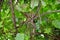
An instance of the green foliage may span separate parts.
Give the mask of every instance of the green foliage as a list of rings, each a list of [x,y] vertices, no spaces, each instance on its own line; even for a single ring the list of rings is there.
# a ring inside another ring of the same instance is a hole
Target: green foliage
[[[10,0],[5,0],[1,2],[0,3],[0,40],[32,40],[30,39],[34,40],[33,39],[36,40],[51,40],[52,39],[53,40],[57,38],[58,40],[60,37],[60,1],[58,0],[40,0],[41,2],[40,9],[38,7],[38,6],[39,0],[14,0],[12,2],[12,4],[11,4]],[[39,17],[35,18],[34,14],[37,14],[35,15]],[[32,26],[36,26],[36,30],[33,30],[35,28]],[[36,13],[36,11],[40,11],[38,12],[40,13]],[[31,31],[32,33],[32,38],[31,37]],[[39,10],[37,10],[37,7],[39,9]],[[12,7],[12,8],[11,10],[11,5]],[[39,16],[40,14],[40,18]],[[33,32],[35,31],[35,33]],[[15,14],[12,14],[13,13]],[[42,15],[43,14],[45,15]],[[16,23],[15,22],[16,20]],[[16,28],[15,26],[16,25]]]
[[[18,33],[16,36],[15,40],[21,40],[19,39],[24,40],[24,34]]]
[[[54,26],[55,27],[59,29],[60,29],[60,21],[59,20],[55,20],[53,21],[52,22],[52,23]]]

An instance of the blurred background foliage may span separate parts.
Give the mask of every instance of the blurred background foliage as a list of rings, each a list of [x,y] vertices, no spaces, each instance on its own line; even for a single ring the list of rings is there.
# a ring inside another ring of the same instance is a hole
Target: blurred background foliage
[[[0,40],[60,40],[60,0],[0,0]],[[14,12],[15,18],[16,24],[15,22],[16,27],[15,29],[14,24],[13,20],[14,20],[12,16],[13,16],[12,13],[13,12]],[[37,10],[39,3],[39,1],[41,1],[41,5],[39,6],[40,8],[41,9]],[[34,17],[34,14],[38,14],[35,16],[39,16],[38,17],[34,19],[33,15]],[[34,27],[33,28],[33,24],[34,23],[34,26],[36,26],[36,27],[35,31],[34,31]],[[13,9],[12,11],[11,6],[11,4]],[[38,11],[40,13],[35,13]],[[31,22],[33,19],[33,22],[32,24],[32,22]],[[34,33],[31,32],[33,31],[33,32],[36,32]],[[12,1],[12,5],[11,2],[10,1]],[[32,18],[32,19],[28,19],[31,18]]]

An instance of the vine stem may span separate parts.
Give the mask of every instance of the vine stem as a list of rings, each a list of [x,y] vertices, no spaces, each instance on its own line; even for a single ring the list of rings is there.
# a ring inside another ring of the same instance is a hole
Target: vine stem
[[[10,0],[10,7],[12,15],[13,25],[14,23],[14,29],[16,30],[15,35],[16,37],[17,31],[16,20],[14,11],[14,7],[12,1],[13,0]]]
[[[44,12],[40,15],[43,16],[49,14],[60,12],[60,10],[53,10],[55,11],[50,11]]]

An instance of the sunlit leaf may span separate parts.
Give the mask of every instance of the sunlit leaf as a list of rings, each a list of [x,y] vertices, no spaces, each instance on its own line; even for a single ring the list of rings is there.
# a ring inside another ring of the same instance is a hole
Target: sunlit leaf
[[[18,33],[15,38],[15,40],[24,40],[24,34],[22,33]]]
[[[60,29],[60,21],[58,20],[53,20],[52,23],[54,26],[55,27],[59,29]]]
[[[32,9],[37,6],[38,6],[38,4],[39,0],[31,0],[31,7]]]
[[[44,31],[44,33],[50,34],[52,32],[51,28],[45,28]]]

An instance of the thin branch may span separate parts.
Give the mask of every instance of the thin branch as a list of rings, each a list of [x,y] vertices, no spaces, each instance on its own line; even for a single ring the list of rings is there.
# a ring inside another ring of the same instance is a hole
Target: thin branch
[[[39,1],[36,12],[35,11],[35,16],[34,16],[35,18],[37,14],[38,15],[40,16],[40,13],[39,12],[41,8],[41,0],[39,0]]]
[[[13,5],[12,0],[10,0],[10,7],[12,15],[12,19],[14,24],[14,27],[16,31],[15,36],[17,32],[17,30],[16,26],[17,28],[16,24],[16,20],[14,12],[14,8]]]
[[[31,35],[30,36],[30,40],[34,40],[34,38],[32,37],[36,35],[36,26],[34,22],[33,22],[35,17],[38,15],[40,18],[40,13],[39,12],[41,8],[41,0],[39,0],[38,6],[34,16],[32,14],[32,18],[31,23],[34,28],[33,29],[31,33],[30,34],[34,33],[33,34],[33,36]],[[39,20],[40,22],[40,19]]]
[[[41,6],[41,1],[39,0],[38,6],[36,12],[37,13],[39,13]]]
[[[42,3],[41,5],[41,0],[39,0],[38,6],[36,11],[36,15],[34,16],[37,16],[33,18],[37,18],[38,15],[39,18],[39,23],[40,21],[39,25],[41,22],[41,14],[40,13],[41,7]]]
[[[51,11],[43,12],[40,16],[44,16],[49,14],[53,14],[54,13],[55,14],[59,12],[60,12],[60,10],[53,10],[55,11]],[[35,16],[34,18],[35,20],[38,16]]]
[[[49,14],[60,12],[60,10],[55,10],[53,11],[44,12],[40,15],[43,16]]]
[[[40,12],[41,6],[41,0],[39,0],[39,2],[37,8],[37,9],[33,18],[33,21],[36,17],[37,19],[37,14],[39,18],[41,18],[40,15],[39,10]],[[42,20],[40,19],[39,19],[40,22]]]
[[[39,13],[41,8],[41,0],[39,0],[38,6],[34,17],[33,16],[33,20],[38,17],[39,17],[39,22],[41,22],[41,16],[40,15],[42,14]]]

